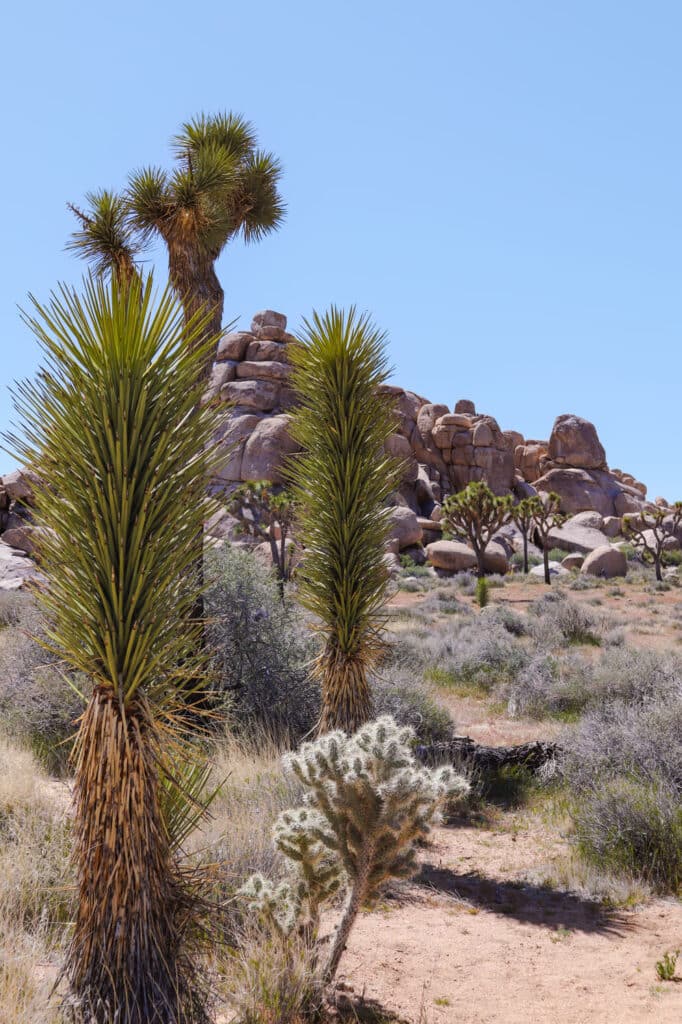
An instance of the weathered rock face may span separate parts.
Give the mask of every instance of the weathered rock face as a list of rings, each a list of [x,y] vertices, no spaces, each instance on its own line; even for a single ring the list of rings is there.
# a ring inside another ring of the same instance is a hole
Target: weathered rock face
[[[596,549],[586,556],[581,568],[582,573],[605,578],[610,578],[627,575],[627,562],[625,554],[617,548],[607,545]]]
[[[396,409],[395,430],[386,443],[386,450],[403,461],[402,481],[395,496],[393,548],[399,550],[427,543],[441,562],[471,562],[455,548],[433,546],[458,543],[442,541],[438,525],[442,500],[473,481],[485,480],[497,495],[513,494],[516,498],[557,491],[564,514],[598,513],[598,520],[574,524],[596,533],[600,516],[610,520],[602,535],[615,536],[623,514],[641,511],[646,499],[646,486],[620,470],[608,471],[605,453],[593,424],[575,415],[561,415],[555,421],[549,441],[526,439],[516,430],[503,430],[492,416],[479,414],[471,399],[459,399],[453,410],[400,387],[384,385],[382,390],[393,397]],[[290,382],[292,367],[288,356],[297,339],[288,333],[285,315],[265,309],[254,316],[249,330],[227,333],[219,343],[206,397],[216,409],[217,419],[214,440],[222,455],[214,482],[215,489],[228,494],[242,482],[257,478],[283,483],[283,462],[296,449],[288,429],[295,398]],[[28,553],[37,539],[31,522],[32,474],[24,469],[0,478],[0,535]],[[234,521],[226,514],[206,532],[217,541],[229,535]],[[489,571],[501,571],[508,552],[491,548]],[[566,550],[591,550],[595,536],[590,542]]]
[[[562,415],[556,418],[549,440],[548,451],[550,460],[559,466],[567,466],[586,469],[607,469],[606,456],[593,423],[574,415]]]

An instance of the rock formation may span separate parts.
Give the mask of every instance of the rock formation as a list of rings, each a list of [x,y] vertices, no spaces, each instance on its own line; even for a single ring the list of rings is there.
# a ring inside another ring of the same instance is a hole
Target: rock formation
[[[516,430],[502,430],[493,416],[477,413],[474,403],[466,398],[455,402],[454,411],[405,389],[386,385],[396,404],[395,432],[387,441],[387,450],[403,460],[402,481],[394,496],[393,531],[389,549],[395,554],[429,544],[438,558],[440,504],[445,497],[474,481],[485,480],[497,495],[512,494],[519,498],[552,490],[560,495],[562,511],[570,515],[594,511],[604,528],[578,521],[570,537],[562,529],[556,544],[568,551],[591,551],[589,541],[604,540],[617,534],[623,514],[640,511],[646,502],[646,486],[620,470],[610,470],[594,425],[575,415],[557,416],[548,441],[526,439]],[[288,357],[296,338],[287,332],[286,316],[268,309],[254,315],[250,330],[229,333],[220,340],[206,398],[217,410],[215,442],[225,453],[214,482],[215,491],[228,493],[245,480],[266,479],[281,484],[284,457],[296,449],[288,433],[289,414],[295,400],[289,381],[292,368]],[[0,588],[17,585],[34,545],[30,512],[32,501],[30,473],[17,471],[0,479]],[[207,523],[208,535],[220,540],[232,533],[227,513]],[[451,552],[442,558],[458,561]]]

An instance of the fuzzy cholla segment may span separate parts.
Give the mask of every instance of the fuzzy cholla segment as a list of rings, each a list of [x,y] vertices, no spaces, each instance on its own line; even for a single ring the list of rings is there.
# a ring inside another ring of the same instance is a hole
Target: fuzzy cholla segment
[[[286,905],[297,907],[295,917],[299,925],[303,914],[311,924],[316,919],[322,904],[341,888],[350,892],[355,903],[366,905],[375,901],[384,882],[393,877],[408,877],[415,872],[415,843],[427,835],[445,800],[464,795],[470,786],[448,766],[431,770],[417,765],[412,752],[413,730],[399,727],[391,717],[383,717],[362,727],[351,737],[337,730],[303,745],[298,752],[284,758],[285,767],[302,782],[306,790],[306,806],[281,814],[274,828],[275,843],[293,866],[292,883],[276,889],[257,876],[242,890],[256,910],[265,910],[280,923],[292,921]]]

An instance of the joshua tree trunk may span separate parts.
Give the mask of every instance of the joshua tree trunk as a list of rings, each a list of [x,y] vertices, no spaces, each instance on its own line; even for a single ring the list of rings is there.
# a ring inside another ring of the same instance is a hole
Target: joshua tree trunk
[[[524,574],[529,574],[528,555],[528,536],[527,531],[524,531],[523,536],[523,568]]]
[[[543,545],[543,554],[544,576],[546,585],[551,585],[551,578],[549,564],[549,552],[546,545]]]
[[[201,338],[196,342],[197,347],[206,338],[212,335],[218,338],[222,330],[222,324],[224,304],[224,292],[216,273],[213,260],[210,255],[201,253],[200,247],[192,242],[188,243],[169,242],[169,274],[172,285],[183,306],[186,322],[199,313],[210,314],[210,318],[206,325]],[[204,374],[207,381],[210,375],[213,358],[209,353],[204,368]]]
[[[152,719],[144,702],[132,700],[125,709],[111,686],[96,688],[80,727],[77,749],[75,788],[76,811],[74,818],[78,905],[73,937],[65,969],[71,984],[71,1002],[77,1018],[101,1024],[115,1019],[123,1024],[175,1024],[189,993],[179,991],[178,951],[182,945],[178,918],[172,909],[177,903],[175,865],[161,811],[157,737]]]
[[[657,581],[662,582],[662,574],[661,557],[659,553],[654,556],[655,575]]]
[[[475,548],[475,553],[477,561],[477,570],[479,578],[485,576],[485,566],[484,562],[485,548],[481,548],[477,545]]]
[[[321,677],[322,691],[322,714],[319,727],[320,735],[337,728],[349,734],[353,733],[371,718],[371,696],[367,679],[366,668],[362,656],[347,655],[335,648],[328,646],[318,664],[318,671]]]

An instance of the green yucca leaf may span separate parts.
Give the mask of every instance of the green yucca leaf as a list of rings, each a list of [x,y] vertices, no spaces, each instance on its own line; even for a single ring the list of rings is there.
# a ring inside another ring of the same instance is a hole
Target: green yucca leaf
[[[299,535],[305,550],[304,567],[298,574],[301,602],[321,620],[326,648],[318,664],[323,690],[323,726],[353,729],[360,725],[369,712],[366,675],[381,653],[382,610],[385,599],[387,575],[383,559],[388,526],[386,499],[397,484],[400,463],[385,454],[384,444],[397,425],[392,400],[381,388],[388,375],[383,336],[367,316],[334,308],[320,317],[317,313],[307,322],[291,355],[294,370],[292,381],[299,403],[293,414],[291,434],[304,451],[291,458],[288,471],[297,507]]]
[[[210,443],[213,426],[211,410],[201,407],[200,365],[215,342],[214,337],[196,345],[204,330],[205,318],[197,317],[185,327],[182,311],[168,290],[156,299],[151,280],[133,282],[128,290],[93,279],[86,281],[82,296],[63,286],[44,307],[33,300],[34,311],[24,317],[42,347],[46,366],[35,381],[18,386],[14,399],[22,420],[23,436],[13,439],[15,453],[38,473],[37,516],[41,568],[50,584],[38,593],[49,620],[48,639],[63,661],[101,686],[112,687],[128,704],[140,690],[161,710],[200,671],[191,652],[197,649],[197,624],[190,620],[196,596],[196,544],[207,509],[206,484],[213,466]]]

